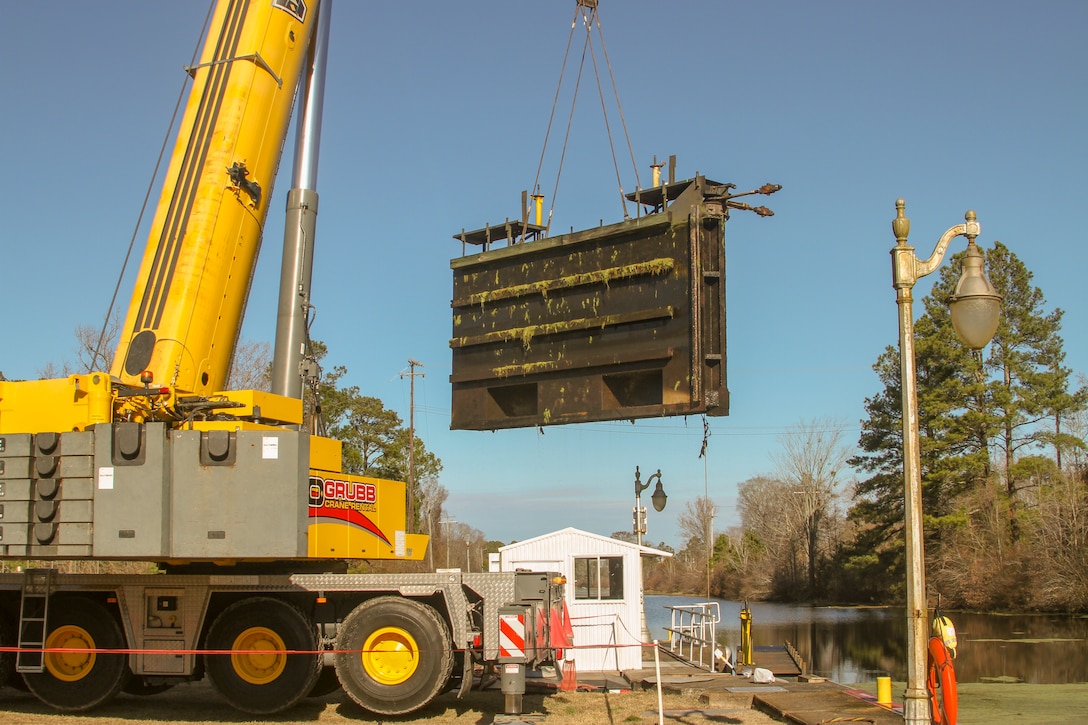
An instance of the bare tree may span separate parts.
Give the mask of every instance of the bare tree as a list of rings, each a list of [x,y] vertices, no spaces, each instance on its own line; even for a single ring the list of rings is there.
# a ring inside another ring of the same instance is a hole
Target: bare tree
[[[821,555],[829,555],[831,547],[829,533],[832,529],[832,520],[838,513],[837,504],[840,494],[839,475],[849,455],[841,443],[843,428],[841,423],[817,420],[810,423],[803,422],[779,438],[780,450],[771,456],[777,468],[777,478],[789,486],[789,495],[780,503],[787,514],[787,524],[798,533],[806,563],[807,581],[809,597],[815,595],[817,570]]]
[[[116,313],[100,326],[81,324],[76,327],[75,333],[77,344],[76,354],[77,358],[76,369],[80,372],[90,372],[96,370],[105,370],[110,367],[113,354],[116,349],[120,334],[121,322],[120,316]]]
[[[745,534],[759,542],[762,548],[763,560],[749,570],[750,583],[754,590],[769,595],[777,590],[784,597],[795,596],[801,578],[798,564],[800,549],[795,524],[786,505],[792,489],[790,484],[770,476],[757,476],[741,483],[739,487],[738,506]]]
[[[731,575],[730,580],[723,581],[723,590],[726,598],[738,600],[766,599],[772,590],[772,567],[769,560],[767,544],[756,531],[742,527],[732,527],[718,539],[725,539],[725,546],[729,559],[728,569]]]
[[[423,529],[431,538],[431,543],[427,549],[427,570],[434,570],[434,544],[444,510],[444,504],[448,496],[448,490],[440,484],[436,476],[429,476],[421,479],[419,485],[418,514],[423,525]]]
[[[74,372],[71,366],[67,361],[63,361],[59,364],[53,361],[49,361],[42,366],[38,368],[37,373],[39,379],[45,380],[49,380],[67,377]]]
[[[1082,482],[1058,472],[1042,490],[1037,511],[1037,523],[1032,532],[1035,556],[1039,559],[1039,564],[1033,568],[1039,580],[1038,591],[1042,606],[1063,608],[1072,611],[1082,610],[1088,603],[1088,581],[1084,574],[1088,569],[1088,492]]]
[[[710,499],[705,497],[699,497],[692,501],[688,501],[683,512],[678,517],[677,521],[682,536],[689,546],[696,544],[704,548],[710,539],[716,507]]]
[[[254,341],[240,340],[236,346],[230,372],[227,383],[227,389],[240,390],[254,390],[267,391],[271,389],[271,345],[266,341]]]
[[[487,541],[484,533],[480,530],[467,524],[458,522],[451,525],[450,529],[449,538],[445,543],[449,550],[451,564],[467,572],[473,572],[486,571],[486,555]]]
[[[120,317],[115,314],[103,324],[97,326],[85,323],[77,325],[74,331],[75,343],[75,362],[65,359],[60,362],[50,361],[46,363],[37,370],[38,378],[43,379],[56,379],[75,374],[109,370],[113,352],[116,348],[121,325]]]
[[[678,517],[677,521],[683,538],[687,543],[685,549],[690,552],[692,563],[700,561],[700,565],[691,567],[695,571],[701,572],[705,577],[707,596],[710,597],[710,574],[713,564],[713,524],[716,508],[712,500],[707,497],[700,497],[686,503],[685,509]]]

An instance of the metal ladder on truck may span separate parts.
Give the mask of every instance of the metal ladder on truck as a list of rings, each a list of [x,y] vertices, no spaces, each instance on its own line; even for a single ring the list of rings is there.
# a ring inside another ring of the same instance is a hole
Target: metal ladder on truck
[[[42,673],[45,668],[45,656],[44,651],[48,629],[48,617],[49,601],[54,588],[56,570],[52,569],[26,569],[21,599],[19,621],[18,648],[16,660],[16,671],[20,673]]]

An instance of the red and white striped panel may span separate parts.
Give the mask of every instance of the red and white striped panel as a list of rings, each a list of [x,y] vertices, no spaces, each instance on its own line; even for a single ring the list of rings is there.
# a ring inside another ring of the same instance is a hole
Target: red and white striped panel
[[[524,615],[505,614],[500,616],[499,656],[505,658],[525,658],[525,628]]]

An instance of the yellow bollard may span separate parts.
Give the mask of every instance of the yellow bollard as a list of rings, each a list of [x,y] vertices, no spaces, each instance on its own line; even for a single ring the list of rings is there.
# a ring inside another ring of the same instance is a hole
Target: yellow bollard
[[[532,196],[534,211],[534,221],[535,225],[540,226],[542,225],[542,212],[544,196],[540,194],[533,194]]]
[[[745,600],[744,607],[740,612],[741,628],[741,645],[738,657],[737,666],[746,665],[754,665],[752,637],[751,639],[752,614]]]
[[[892,706],[891,678],[886,676],[877,677],[877,701],[879,705],[886,706]]]

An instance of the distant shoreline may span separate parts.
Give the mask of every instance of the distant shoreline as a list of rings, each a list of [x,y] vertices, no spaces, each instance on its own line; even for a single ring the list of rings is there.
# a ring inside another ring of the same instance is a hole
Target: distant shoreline
[[[998,616],[1062,616],[1074,618],[1088,618],[1088,611],[1040,610],[986,610],[943,608],[945,612],[952,613],[980,614]],[[886,608],[904,608],[903,603],[869,603],[827,602],[783,601],[769,599],[765,600],[748,600],[748,604],[771,604],[787,606],[804,606],[834,608],[877,609]],[[701,598],[706,598],[704,593],[666,592],[645,590],[643,596],[666,596]],[[711,600],[735,602],[743,601],[712,595]]]

